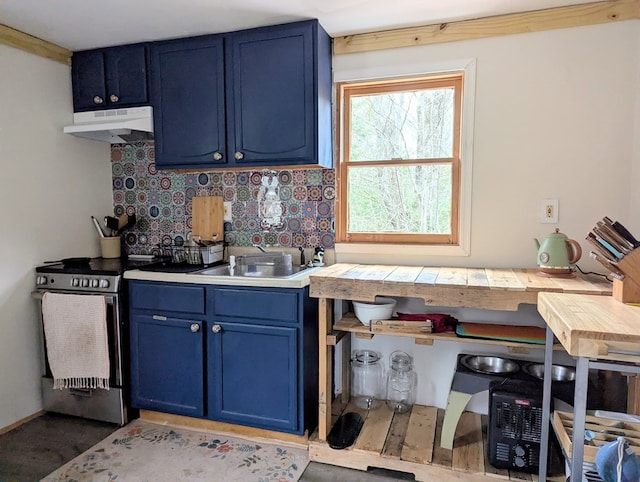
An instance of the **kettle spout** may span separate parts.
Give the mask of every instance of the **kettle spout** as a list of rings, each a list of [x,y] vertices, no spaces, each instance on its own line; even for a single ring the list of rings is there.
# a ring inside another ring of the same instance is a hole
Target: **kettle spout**
[[[540,244],[538,240],[536,239],[538,238],[533,238],[536,248],[537,249],[541,248],[540,247]]]

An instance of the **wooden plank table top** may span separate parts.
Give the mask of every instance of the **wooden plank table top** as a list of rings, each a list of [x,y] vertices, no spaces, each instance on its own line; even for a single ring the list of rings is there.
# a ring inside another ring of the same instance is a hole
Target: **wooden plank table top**
[[[310,275],[310,295],[317,298],[340,299],[362,301],[372,301],[379,295],[423,298],[426,305],[439,306],[468,307],[503,310],[517,310],[520,303],[536,304],[538,292],[575,293],[597,295],[612,295],[612,284],[597,276],[577,274],[572,279],[552,278],[538,276],[535,269],[483,268],[419,267],[412,266],[370,265],[340,263],[326,267]]]
[[[611,297],[592,296],[579,294],[543,293],[538,295],[538,311],[568,353],[573,356],[623,361],[637,362],[640,358],[640,307],[624,304]]]

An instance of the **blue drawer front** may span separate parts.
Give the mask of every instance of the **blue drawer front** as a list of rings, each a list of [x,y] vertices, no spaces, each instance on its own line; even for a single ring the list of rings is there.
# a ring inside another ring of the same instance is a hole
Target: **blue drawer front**
[[[130,286],[130,301],[132,309],[136,309],[151,310],[155,312],[161,312],[168,311],[198,314],[205,314],[205,286],[173,284],[163,284],[155,283],[133,282]]]
[[[257,289],[228,289],[215,289],[213,297],[215,316],[228,318],[238,318],[245,319],[249,318],[297,323],[299,319],[298,301],[299,297],[298,291],[290,289],[281,291],[270,289],[261,290]]]

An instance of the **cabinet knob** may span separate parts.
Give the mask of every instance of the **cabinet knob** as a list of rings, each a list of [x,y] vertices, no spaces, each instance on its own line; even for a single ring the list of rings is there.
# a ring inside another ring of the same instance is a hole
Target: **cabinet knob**
[[[234,156],[236,160],[242,160],[244,158],[244,154],[242,152],[238,151],[236,152],[235,152]]]
[[[191,332],[195,333],[199,331],[200,329],[200,325],[197,323],[192,323],[190,326],[190,328]]]
[[[213,159],[217,161],[221,160],[223,156],[222,155],[220,152],[214,152],[213,155]]]
[[[218,333],[222,331],[222,329],[221,325],[216,324],[212,326],[212,332],[214,333]]]
[[[110,97],[110,101],[115,103],[119,101],[119,97],[117,95],[113,94],[111,94]]]
[[[94,105],[95,104],[102,104],[104,102],[103,98],[97,95],[93,98]]]

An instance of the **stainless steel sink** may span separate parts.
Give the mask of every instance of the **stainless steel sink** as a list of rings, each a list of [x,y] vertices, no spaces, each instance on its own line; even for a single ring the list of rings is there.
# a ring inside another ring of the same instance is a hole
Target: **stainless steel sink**
[[[257,269],[239,270],[236,268],[233,275],[230,274],[230,266],[227,264],[201,270],[194,274],[213,276],[229,276],[242,277],[265,278],[271,278],[286,279],[294,276],[307,269],[307,267],[293,266],[288,270],[279,272],[272,269],[266,269],[262,266],[263,269]]]

